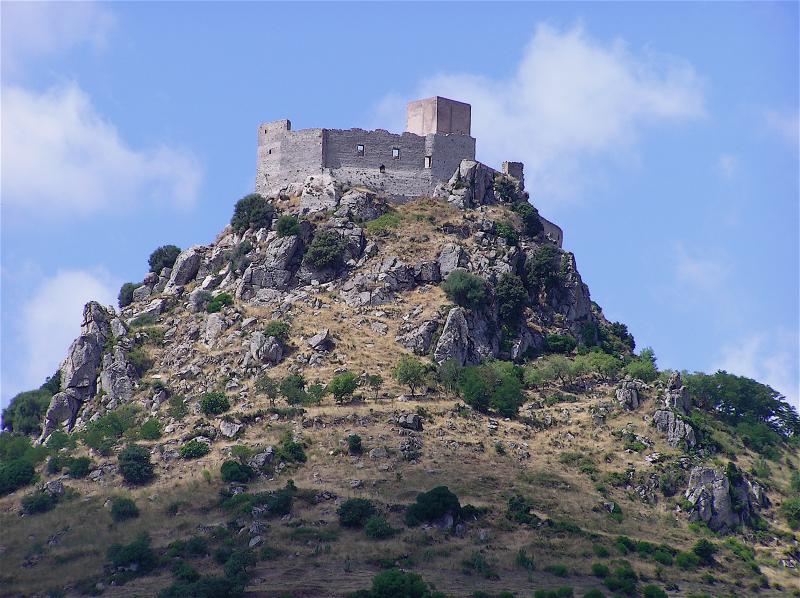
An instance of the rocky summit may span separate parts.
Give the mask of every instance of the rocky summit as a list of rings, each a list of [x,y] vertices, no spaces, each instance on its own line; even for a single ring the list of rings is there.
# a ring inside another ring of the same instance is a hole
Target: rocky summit
[[[562,249],[561,229],[541,218],[519,178],[464,159],[450,178],[437,184],[428,196],[400,200],[383,190],[324,175],[267,196],[252,194],[238,201],[230,222],[209,245],[157,247],[142,280],[121,287],[118,307],[87,303],[79,332],[58,371],[41,388],[17,395],[3,415],[5,431],[0,438],[1,596],[537,596],[787,596],[800,594],[800,467],[798,414],[771,387],[727,373],[660,371],[652,349],[638,349],[625,324],[608,320],[582,280],[575,255]]]

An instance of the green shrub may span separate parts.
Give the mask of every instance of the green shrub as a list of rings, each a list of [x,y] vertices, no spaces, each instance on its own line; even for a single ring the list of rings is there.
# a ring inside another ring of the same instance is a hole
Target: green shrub
[[[652,584],[648,584],[642,588],[642,594],[643,598],[668,598],[668,594],[664,590],[657,586]]]
[[[518,523],[531,524],[539,524],[540,518],[531,512],[534,508],[534,502],[521,495],[513,495],[508,500],[506,517],[510,520]]]
[[[341,504],[337,511],[341,525],[347,527],[362,527],[367,520],[376,513],[375,507],[371,501],[363,498],[353,498],[345,501]]]
[[[418,494],[416,502],[408,507],[405,516],[405,523],[409,526],[415,526],[419,524],[436,520],[450,512],[456,520],[460,515],[461,509],[458,497],[445,486],[438,486],[429,491]]]
[[[397,212],[391,211],[381,215],[377,218],[366,223],[364,227],[367,232],[378,235],[382,235],[387,233],[391,229],[399,227],[402,221],[401,217]]]
[[[200,579],[200,575],[195,568],[184,561],[179,560],[172,564],[172,572],[176,579],[187,582],[194,582]]]
[[[383,516],[377,515],[370,516],[365,522],[364,527],[365,535],[369,538],[375,540],[386,539],[395,535],[396,531]]]
[[[348,449],[349,453],[354,455],[358,455],[362,454],[363,450],[362,444],[362,440],[360,436],[356,434],[352,434],[347,437],[348,445]]]
[[[495,234],[499,237],[505,239],[509,246],[516,246],[519,241],[519,235],[513,226],[513,225],[507,222],[495,223]]]
[[[202,412],[207,415],[218,415],[230,410],[230,403],[226,396],[221,392],[209,392],[202,395],[200,401],[200,407]]]
[[[185,459],[195,459],[207,455],[211,450],[208,444],[201,442],[196,439],[192,439],[181,446],[180,451],[181,457]]]
[[[399,384],[408,386],[413,397],[416,393],[416,389],[425,382],[428,369],[421,361],[408,355],[403,355],[399,360],[393,371],[393,375],[395,379]]]
[[[134,501],[128,497],[117,496],[117,497],[112,498],[111,509],[111,515],[114,521],[118,522],[139,517],[140,512]]]
[[[231,219],[231,225],[234,231],[241,234],[251,228],[255,230],[270,227],[274,216],[274,207],[262,196],[256,193],[245,196],[236,203],[233,215]]]
[[[800,471],[796,471],[791,474],[789,490],[793,493],[800,497]]]
[[[321,270],[338,267],[342,264],[345,247],[345,242],[341,235],[332,230],[322,230],[316,233],[304,257],[304,262],[316,270]]]
[[[627,561],[623,561],[619,566],[614,569],[613,573],[609,575],[603,580],[603,584],[611,591],[633,596],[636,594],[636,588],[638,581],[638,576]]]
[[[290,325],[283,321],[277,320],[273,320],[268,322],[264,329],[264,335],[268,337],[274,337],[282,343],[286,342],[288,340],[290,331]]]
[[[487,412],[491,409],[506,417],[514,417],[525,400],[522,383],[516,370],[507,370],[491,365],[470,366],[463,369],[460,378],[460,395],[466,403],[481,412]]]
[[[38,436],[41,432],[41,425],[51,400],[53,393],[44,388],[19,393],[13,397],[8,405],[2,412],[2,420],[3,430],[31,436]]]
[[[238,243],[233,249],[226,252],[225,256],[230,266],[230,272],[243,274],[251,262],[248,254],[253,251],[253,245],[249,240],[245,240]],[[211,296],[201,296],[201,302],[207,302],[213,300],[213,295]]]
[[[22,497],[21,502],[22,512],[29,515],[46,512],[53,509],[57,503],[57,499],[52,495],[46,492],[35,492]]]
[[[486,304],[488,297],[488,291],[486,281],[479,276],[470,273],[465,270],[460,269],[456,269],[448,275],[446,279],[442,284],[442,288],[450,301],[462,307],[469,309],[478,309],[482,307]]]
[[[695,554],[691,552],[680,552],[676,555],[675,560],[676,564],[682,569],[687,570],[693,570],[697,568],[700,562],[700,558]]]
[[[234,302],[233,296],[226,292],[221,292],[212,298],[208,303],[205,310],[209,313],[216,313],[221,311],[223,307],[232,305]]]
[[[609,568],[605,564],[599,563],[593,563],[591,569],[593,575],[600,578],[604,578],[608,576],[610,572]]]
[[[141,426],[139,432],[139,438],[146,440],[156,440],[162,437],[163,431],[161,422],[156,418],[148,418]]]
[[[515,559],[515,564],[519,567],[524,569],[530,572],[535,570],[535,565],[534,561],[532,557],[528,555],[524,549],[520,548],[517,552]]]
[[[372,590],[363,590],[353,595],[357,598],[432,598],[439,595],[431,592],[427,585],[419,575],[414,573],[401,571],[396,569],[392,569],[376,574],[372,581]]]
[[[299,222],[297,218],[291,215],[286,215],[286,214],[279,217],[276,224],[276,229],[279,237],[283,237],[295,235],[299,235],[300,231]]]
[[[534,598],[572,598],[574,595],[574,590],[570,587],[562,587],[557,589],[551,590],[547,590],[541,589],[537,590],[533,593]]]
[[[697,541],[692,548],[692,552],[700,559],[700,563],[704,565],[710,565],[714,563],[714,555],[717,551],[717,547],[713,543],[704,538]]]
[[[542,291],[549,291],[558,285],[561,280],[560,269],[561,253],[558,248],[551,245],[541,245],[530,258],[526,260],[525,266],[526,282],[529,289],[535,294],[537,294]]]
[[[118,304],[121,309],[129,305],[133,302],[133,293],[135,289],[141,286],[141,283],[137,283],[125,282],[121,287],[118,296]]]
[[[21,459],[15,459],[7,462],[0,463],[0,496],[8,494],[33,482],[36,478],[34,467],[28,461]]]
[[[134,541],[126,545],[114,544],[108,549],[108,557],[114,568],[129,568],[129,570],[135,571],[137,575],[144,575],[156,568],[159,562],[158,557],[150,546],[150,538],[145,532],[137,537]]]
[[[148,259],[148,263],[151,272],[158,274],[165,268],[172,268],[181,251],[176,245],[165,245],[159,247],[151,253]]]
[[[608,549],[600,544],[593,544],[592,548],[595,555],[601,558],[606,558],[610,556],[610,553]]]
[[[283,395],[287,402],[291,405],[301,404],[307,402],[307,395],[305,390],[306,380],[301,374],[289,374],[281,381],[279,386],[280,394]]]
[[[514,204],[512,208],[520,217],[523,223],[525,234],[534,237],[543,231],[543,226],[537,210],[529,202],[519,202]]]
[[[637,358],[628,363],[623,369],[623,373],[632,377],[649,383],[654,381],[658,376],[658,371],[656,368],[654,363],[646,359]]]
[[[128,484],[138,485],[149,482],[154,476],[154,467],[150,459],[150,453],[146,448],[133,444],[129,444],[125,449],[121,451],[118,457],[118,465],[120,473]]]
[[[277,382],[268,375],[264,374],[257,379],[255,384],[255,388],[258,393],[264,395],[268,398],[270,405],[274,406],[279,394],[279,386]]]
[[[795,530],[800,529],[800,497],[796,498],[791,498],[784,501],[781,506],[780,511],[786,519],[790,527]]]
[[[283,437],[280,444],[277,449],[276,454],[276,458],[292,463],[306,463],[307,457],[305,453],[303,444],[294,440],[293,439],[291,432],[287,432]]]
[[[528,293],[521,278],[512,273],[504,273],[500,278],[495,288],[495,291],[498,301],[500,321],[507,325],[513,325],[519,320],[525,308],[528,298]]]
[[[353,372],[345,371],[333,377],[327,386],[327,391],[333,394],[335,401],[338,403],[342,402],[346,397],[350,397],[357,388],[358,380],[357,376]]]
[[[557,334],[548,334],[545,338],[545,347],[548,352],[553,353],[564,354],[571,353],[577,345],[575,339],[570,336]]]
[[[544,570],[558,577],[567,577],[569,573],[568,569],[565,565],[561,564],[552,564],[545,567]]]
[[[87,476],[93,463],[91,459],[87,457],[79,457],[70,459],[67,465],[69,476],[74,479],[83,478]]]
[[[658,564],[666,566],[672,566],[674,562],[673,557],[671,553],[663,549],[660,548],[653,552],[653,558]]]
[[[243,464],[238,461],[232,460],[226,460],[222,465],[220,471],[222,480],[226,482],[238,482],[245,483],[249,481],[255,476],[255,472],[249,465]]]
[[[462,569],[465,574],[470,574],[475,573],[487,579],[499,579],[499,576],[492,565],[481,552],[476,551],[471,554],[469,558],[462,560]]]

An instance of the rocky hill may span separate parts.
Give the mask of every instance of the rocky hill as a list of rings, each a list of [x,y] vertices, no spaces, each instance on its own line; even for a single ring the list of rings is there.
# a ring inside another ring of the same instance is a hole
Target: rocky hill
[[[577,266],[514,180],[486,172],[468,163],[432,197],[389,206],[379,192],[312,179],[296,197],[247,196],[238,202],[231,222],[210,245],[158,248],[143,282],[122,287],[119,308],[87,303],[80,332],[58,373],[40,389],[19,395],[3,415],[6,432],[0,438],[1,596],[237,596],[651,596],[800,595],[798,415],[769,387],[727,374],[659,372],[652,350],[639,351],[625,325],[608,321],[582,281]]]

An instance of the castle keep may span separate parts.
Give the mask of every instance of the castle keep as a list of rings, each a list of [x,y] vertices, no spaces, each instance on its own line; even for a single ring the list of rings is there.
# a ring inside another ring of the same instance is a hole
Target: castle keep
[[[431,195],[437,185],[449,180],[464,160],[474,161],[476,140],[471,135],[471,108],[469,104],[440,97],[435,97],[410,102],[407,107],[407,130],[400,134],[382,130],[312,128],[293,131],[289,119],[260,124],[258,135],[256,192],[266,196],[298,190],[311,177],[329,175],[338,182],[352,186],[362,186],[380,191],[391,197],[411,197]],[[503,171],[522,183],[523,176],[521,163],[504,163]]]

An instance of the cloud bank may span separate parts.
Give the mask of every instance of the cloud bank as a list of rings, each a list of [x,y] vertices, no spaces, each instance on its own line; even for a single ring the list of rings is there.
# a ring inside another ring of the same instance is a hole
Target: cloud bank
[[[526,165],[526,179],[539,200],[556,202],[575,198],[599,173],[591,168],[593,158],[630,158],[644,128],[650,125],[695,119],[705,115],[703,84],[692,66],[679,58],[649,51],[634,54],[621,39],[607,44],[590,38],[580,25],[564,32],[540,23],[525,50],[513,76],[500,80],[469,73],[444,73],[422,80],[413,97],[440,95],[468,102],[472,105],[472,131],[477,140],[479,159],[497,167],[503,160],[523,160]],[[396,96],[387,96],[377,107],[378,118],[398,126],[403,102]]]

